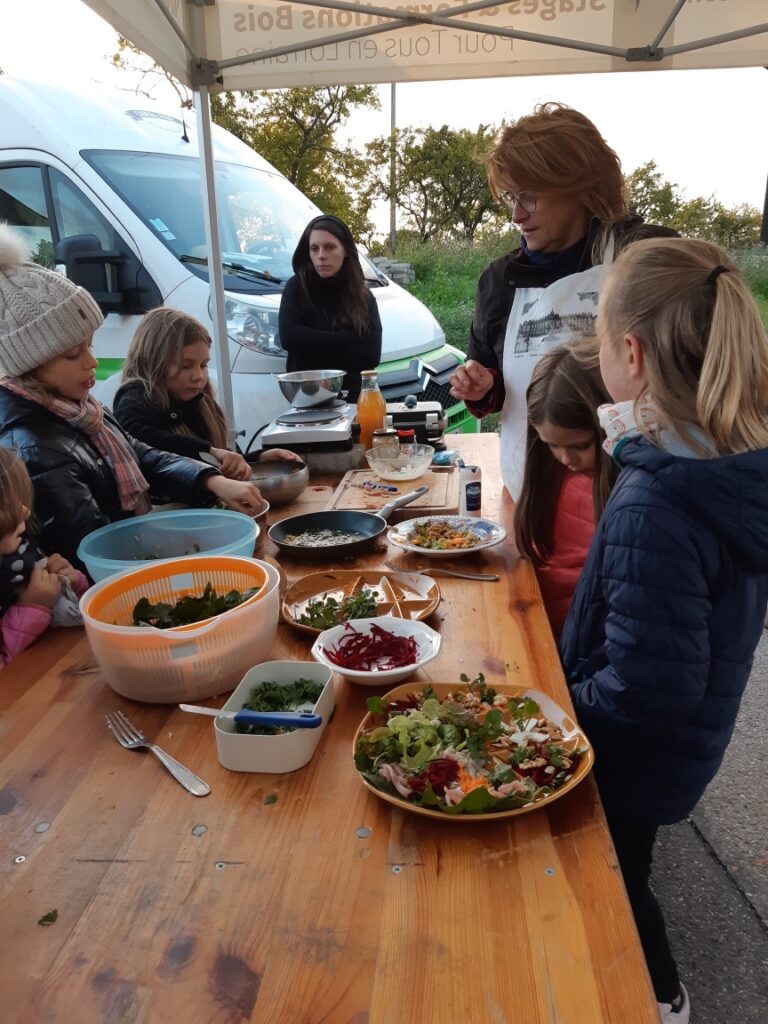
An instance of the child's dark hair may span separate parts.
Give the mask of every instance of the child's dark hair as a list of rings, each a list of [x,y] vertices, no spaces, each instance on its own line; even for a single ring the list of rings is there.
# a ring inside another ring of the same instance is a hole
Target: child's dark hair
[[[598,406],[611,401],[600,376],[597,340],[590,338],[568,343],[546,354],[536,365],[526,394],[528,417],[525,466],[521,494],[515,510],[515,539],[520,554],[538,562],[545,562],[551,554],[553,522],[564,470],[539,436],[536,428],[546,422],[559,428],[592,432],[596,451],[593,490],[595,522],[600,519],[616,475],[616,467],[602,447],[603,437],[596,411]]]
[[[0,505],[0,539],[16,530],[20,522],[25,518],[24,507],[31,511],[33,506],[34,492],[33,485],[26,467],[14,450],[4,445],[0,445],[0,494],[2,498]]]

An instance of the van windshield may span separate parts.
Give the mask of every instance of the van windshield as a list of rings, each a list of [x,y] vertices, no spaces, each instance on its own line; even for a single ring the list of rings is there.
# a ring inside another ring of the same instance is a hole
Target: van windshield
[[[222,257],[227,271],[227,291],[256,291],[273,290],[293,275],[291,259],[299,238],[308,221],[322,212],[282,175],[244,165],[215,161]],[[90,150],[81,154],[144,222],[166,247],[194,273],[207,280],[207,252],[204,227],[200,168],[198,158],[141,152]],[[365,276],[373,282],[378,280],[375,270],[362,258]],[[230,267],[241,267],[243,272],[230,274]]]

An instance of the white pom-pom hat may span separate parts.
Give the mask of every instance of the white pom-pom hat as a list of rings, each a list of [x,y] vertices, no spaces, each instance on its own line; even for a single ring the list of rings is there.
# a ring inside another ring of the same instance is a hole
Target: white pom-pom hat
[[[89,293],[59,274],[28,261],[27,248],[22,237],[6,224],[0,224],[0,371],[10,376],[21,376],[39,367],[49,360],[80,344],[92,335],[104,321],[101,311]]]

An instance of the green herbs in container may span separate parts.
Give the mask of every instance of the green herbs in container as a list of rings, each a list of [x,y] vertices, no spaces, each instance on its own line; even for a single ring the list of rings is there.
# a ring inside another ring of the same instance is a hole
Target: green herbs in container
[[[288,712],[313,709],[322,692],[324,685],[305,678],[300,678],[287,685],[266,680],[253,688],[248,702],[243,705],[243,709],[261,712]],[[236,733],[254,735],[277,735],[296,731],[289,727],[276,727],[242,723],[237,722],[235,726]]]

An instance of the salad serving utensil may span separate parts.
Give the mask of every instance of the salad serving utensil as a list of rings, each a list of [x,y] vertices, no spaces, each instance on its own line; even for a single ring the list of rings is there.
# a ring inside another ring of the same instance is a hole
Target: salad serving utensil
[[[322,725],[323,717],[308,711],[284,712],[260,712],[244,709],[237,711],[229,711],[186,704],[181,703],[178,707],[183,711],[220,718],[230,719],[238,723],[278,727],[305,728],[316,728]]]
[[[143,732],[135,727],[120,710],[106,715],[105,720],[110,730],[121,745],[127,749],[147,748],[156,756],[179,783],[194,796],[202,797],[210,794],[210,786],[162,749],[153,743],[149,742]]]
[[[453,570],[436,566],[431,566],[424,568],[413,568],[398,566],[389,561],[385,560],[384,565],[391,569],[399,572],[408,573],[410,572],[427,576],[440,575],[464,579],[482,581],[498,581],[500,578],[498,574],[487,574]]]

